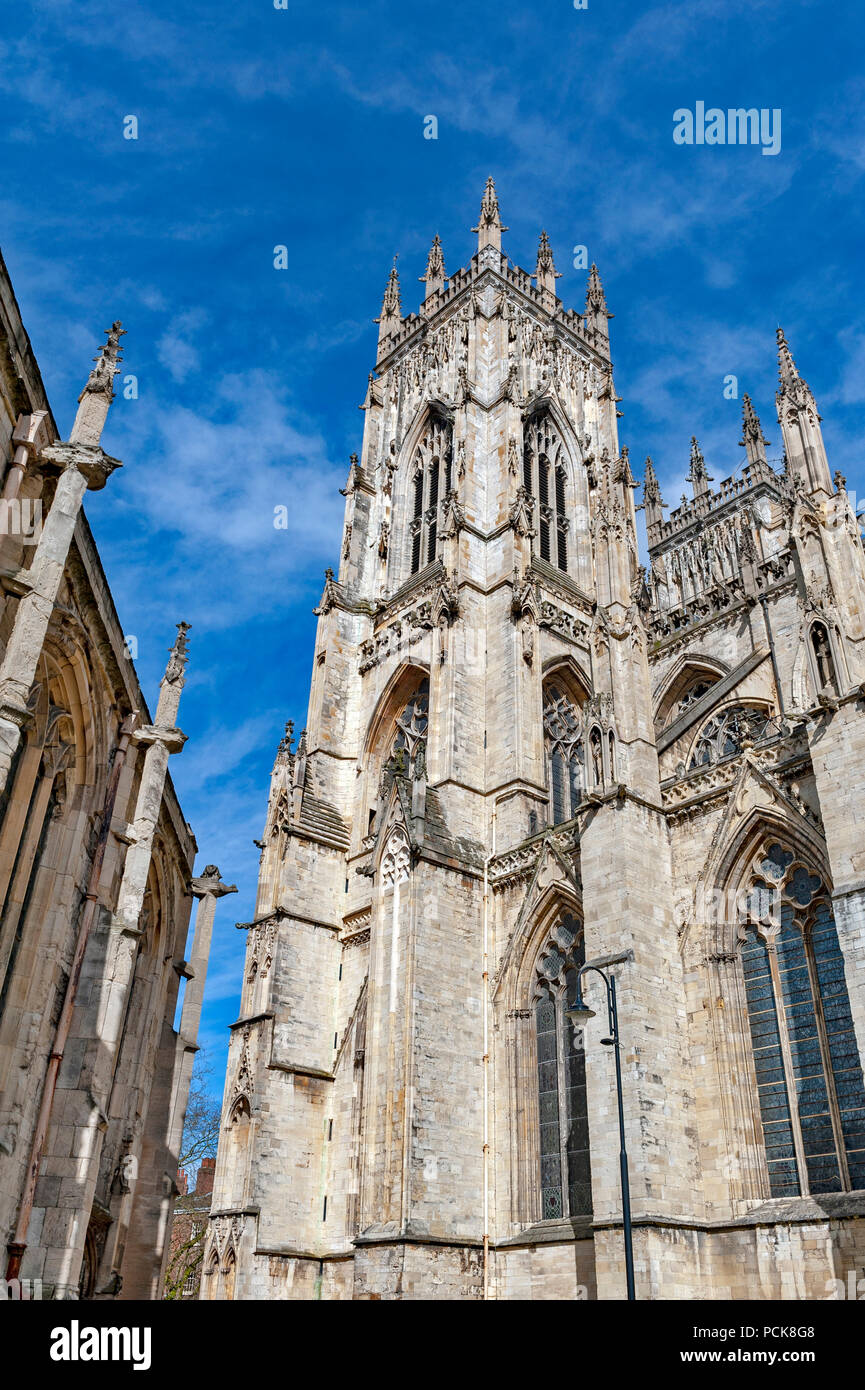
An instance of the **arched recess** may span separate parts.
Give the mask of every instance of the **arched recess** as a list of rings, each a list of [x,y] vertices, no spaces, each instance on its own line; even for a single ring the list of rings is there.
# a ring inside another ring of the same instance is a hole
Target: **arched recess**
[[[406,434],[394,463],[392,477],[392,504],[388,558],[388,587],[392,592],[438,557],[440,547],[440,532],[445,498],[456,483],[453,414],[449,407],[437,399],[427,399],[420,405]],[[418,470],[422,473],[420,494],[417,485]]]
[[[521,1224],[553,1220],[591,1220],[591,1187],[584,1061],[581,1040],[565,1017],[565,1007],[575,998],[576,973],[584,958],[581,902],[577,894],[559,882],[543,892],[530,919],[512,948],[510,963],[501,984],[497,1008],[502,1009],[507,1039],[511,1172],[511,1219]]]
[[[809,706],[817,702],[821,695],[840,696],[847,687],[847,672],[843,640],[839,627],[824,615],[815,615],[805,625],[803,636],[804,657],[810,679],[807,702]]]
[[[576,704],[581,708],[593,693],[591,676],[571,654],[557,654],[547,659],[543,664],[543,680],[557,680],[567,686],[569,694]]]
[[[223,1141],[224,1156],[221,1178],[220,1206],[228,1210],[240,1209],[245,1205],[248,1197],[248,1183],[253,1121],[251,1104],[247,1095],[243,1092],[234,1100],[227,1117]]]
[[[844,962],[835,926],[825,847],[804,821],[756,808],[717,858],[707,882],[711,889],[706,962],[712,978],[708,994],[724,999],[727,1008],[713,1011],[718,1088],[726,1125],[732,1194],[746,1198],[799,1196],[849,1190],[865,1185],[865,1090],[848,997]]]
[[[419,771],[426,763],[426,731],[424,717],[428,724],[430,709],[430,673],[426,665],[405,661],[392,674],[376,704],[363,744],[358,769],[363,778],[359,791],[361,837],[368,837],[375,831],[377,815],[389,789],[383,780],[386,765],[398,742],[405,751],[405,771]],[[403,730],[400,723],[408,715],[408,726]]]
[[[593,568],[588,524],[589,510],[588,480],[579,441],[566,414],[554,395],[546,394],[533,401],[523,418],[523,440],[521,484],[532,499],[535,535],[532,551],[571,577],[581,589],[590,592],[593,585]],[[547,484],[545,488],[539,460],[543,456],[547,461]],[[564,540],[564,549],[558,544],[561,536]],[[557,476],[560,472],[560,480],[557,492]]]
[[[358,771],[362,770],[387,740],[387,735],[395,729],[397,716],[417,687],[430,677],[429,667],[424,663],[404,660],[392,673],[378,698],[367,727],[358,764]]]
[[[687,707],[683,703],[700,697],[693,692],[702,684],[707,690],[729,673],[729,667],[716,659],[699,653],[692,652],[679,657],[655,691],[655,709],[654,720],[656,729],[664,728]]]
[[[574,672],[571,663],[556,665],[544,676],[542,686],[542,718],[545,778],[549,796],[548,822],[554,825],[568,821],[575,815],[589,784],[587,739],[589,735],[584,714],[589,697],[582,681]]]
[[[199,1298],[203,1301],[212,1301],[219,1298],[219,1279],[220,1265],[218,1249],[214,1246],[204,1263],[201,1286]]]
[[[222,1279],[222,1285],[221,1296],[224,1301],[233,1301],[235,1296],[236,1272],[237,1261],[233,1247],[229,1244],[221,1271]]]

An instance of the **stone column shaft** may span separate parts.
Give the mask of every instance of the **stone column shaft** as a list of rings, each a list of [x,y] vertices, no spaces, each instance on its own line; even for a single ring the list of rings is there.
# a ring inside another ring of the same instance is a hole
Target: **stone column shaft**
[[[68,443],[43,449],[42,459],[59,465],[62,469],[51,508],[45,521],[28,577],[30,589],[19,602],[12,631],[0,669],[0,792],[5,788],[15,751],[21,736],[21,729],[29,717],[26,702],[35,677],[85,492],[90,487],[101,488],[119,464],[97,449]]]

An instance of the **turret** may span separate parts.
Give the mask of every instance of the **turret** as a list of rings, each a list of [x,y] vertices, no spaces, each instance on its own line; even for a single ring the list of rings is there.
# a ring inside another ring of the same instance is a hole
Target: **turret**
[[[428,256],[426,271],[419,279],[426,286],[424,299],[428,299],[443,289],[447,278],[440,239],[437,234],[433,240]]]
[[[777,333],[780,385],[776,395],[776,404],[789,470],[794,480],[808,492],[832,494],[833,489],[820,426],[821,420],[813,394],[798,372],[782,329],[778,327]]]
[[[378,349],[380,357],[389,340],[398,334],[402,326],[402,317],[400,287],[395,255],[393,266],[390,272],[383,298],[381,315],[373,321],[379,325]]]
[[[535,276],[537,287],[544,299],[544,305],[552,313],[555,309],[557,301],[555,282],[557,278],[561,278],[560,273],[556,271],[553,258],[546,231],[541,231],[537,258]]]
[[[752,404],[750,397],[746,392],[743,396],[743,437],[738,444],[746,449],[747,461],[751,467],[768,467],[765,446],[770,442],[763,436],[761,424]]]
[[[658,540],[657,531],[664,521],[664,503],[651,456],[646,458],[645,469],[643,500],[641,507],[645,512],[648,542],[651,547]]]
[[[688,478],[691,483],[695,502],[709,495],[710,490],[709,485],[714,479],[708,474],[704,457],[696,438],[692,436],[690,450],[690,464]]]
[[[607,309],[605,295],[596,264],[593,261],[589,275],[586,298],[585,319],[586,327],[590,334],[598,336],[608,345],[609,339],[608,321],[614,317]]]

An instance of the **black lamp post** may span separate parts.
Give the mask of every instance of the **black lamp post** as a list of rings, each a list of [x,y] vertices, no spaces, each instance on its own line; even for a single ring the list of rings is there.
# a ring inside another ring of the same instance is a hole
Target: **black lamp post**
[[[601,1040],[603,1044],[614,1047],[620,1143],[620,1166],[624,1245],[628,1301],[636,1300],[635,1290],[628,1167],[624,1124],[623,1099],[615,976],[606,974],[600,966],[608,966],[632,959],[632,952],[603,958],[583,964],[578,973],[575,1004],[565,1012],[575,1027],[583,1028],[587,1020],[595,1016],[595,1012],[588,1007],[582,996],[582,976],[590,971],[599,974],[606,985],[610,1036]]]

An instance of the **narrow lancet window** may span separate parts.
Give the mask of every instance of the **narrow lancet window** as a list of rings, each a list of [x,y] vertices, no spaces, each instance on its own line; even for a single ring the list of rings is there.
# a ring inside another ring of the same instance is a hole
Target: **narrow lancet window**
[[[582,931],[574,916],[563,916],[540,960],[534,1010],[537,1053],[537,1075],[539,1114],[538,1148],[541,1220],[590,1218],[592,1213],[591,1175],[586,1091],[585,1058],[581,1036],[566,1017],[566,1009],[575,1001],[577,972],[584,959]]]
[[[523,461],[523,480],[526,491],[532,500],[538,552],[541,558],[564,572],[568,570],[568,541],[569,523],[567,507],[567,476],[563,446],[547,412],[533,418],[526,426]]]
[[[561,687],[551,684],[545,688],[543,716],[547,775],[550,797],[550,812],[553,825],[572,819],[582,798],[583,776],[583,755],[582,718],[580,712]]]
[[[437,415],[432,415],[418,447],[414,458],[412,513],[410,526],[411,548],[411,574],[437,559],[439,534],[442,508],[451,489],[452,469],[452,430],[449,422]],[[444,497],[441,493],[442,478],[445,484]]]

